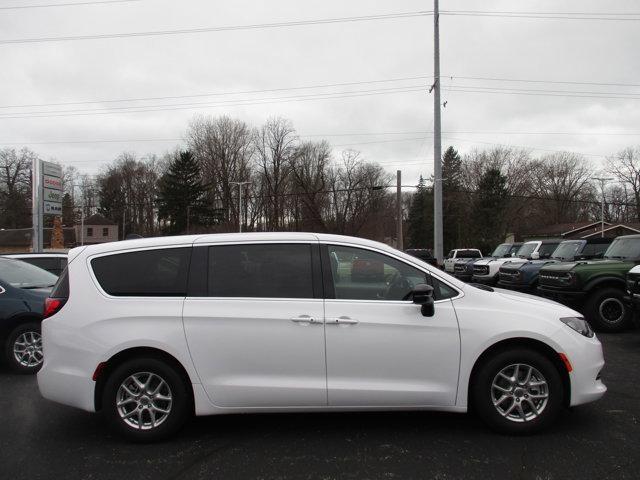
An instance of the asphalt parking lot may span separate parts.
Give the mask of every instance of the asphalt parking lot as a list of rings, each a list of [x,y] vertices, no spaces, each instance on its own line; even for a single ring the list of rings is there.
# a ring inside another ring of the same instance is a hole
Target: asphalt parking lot
[[[607,364],[603,375],[610,391],[601,401],[566,412],[552,430],[532,437],[511,437],[494,434],[472,416],[436,413],[300,414],[220,416],[194,419],[174,440],[154,445],[138,445],[127,443],[107,431],[99,416],[64,407],[42,399],[38,392],[35,378],[12,375],[4,369],[0,370],[0,477],[8,479],[64,478],[69,479],[169,479],[180,478],[259,479],[294,478],[317,479],[342,478],[466,478],[499,479],[640,478],[640,331],[602,336]]]

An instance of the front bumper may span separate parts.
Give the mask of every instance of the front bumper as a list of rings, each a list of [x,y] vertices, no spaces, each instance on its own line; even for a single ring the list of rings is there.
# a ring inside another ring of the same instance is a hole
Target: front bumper
[[[571,385],[570,407],[595,401],[599,399],[606,393],[607,389],[600,376],[605,363],[603,353],[602,346],[595,336],[590,339],[578,338],[574,345],[569,351],[565,352],[573,367],[573,371],[569,374]]]
[[[637,328],[640,328],[640,293],[634,293],[627,291],[624,299],[625,303],[629,306],[632,311],[632,315],[631,316],[634,323]]]
[[[571,306],[582,301],[585,297],[586,293],[582,291],[566,290],[540,285],[537,289],[537,293],[541,296]]]
[[[494,286],[496,285],[498,277],[497,273],[496,275],[492,276],[479,276],[473,275],[471,279],[472,283],[477,283],[485,285]]]

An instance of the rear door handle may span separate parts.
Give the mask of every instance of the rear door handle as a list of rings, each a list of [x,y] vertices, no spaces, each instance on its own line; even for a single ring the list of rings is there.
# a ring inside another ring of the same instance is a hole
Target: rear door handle
[[[351,325],[360,323],[359,322],[359,321],[355,319],[353,319],[347,316],[340,316],[342,317],[333,318],[328,321],[328,323],[337,324],[351,324]]]
[[[308,315],[301,315],[297,317],[293,317],[289,320],[296,323],[313,324],[318,324],[323,323]]]

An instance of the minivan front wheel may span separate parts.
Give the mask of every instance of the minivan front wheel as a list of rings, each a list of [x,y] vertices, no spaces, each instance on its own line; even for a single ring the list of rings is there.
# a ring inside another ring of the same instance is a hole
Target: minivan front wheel
[[[130,360],[120,365],[109,375],[104,388],[102,405],[106,419],[116,431],[132,440],[146,442],[159,440],[167,437],[179,430],[190,416],[190,394],[185,382],[172,366],[157,358],[139,358]]]
[[[500,352],[486,360],[480,367],[473,381],[471,393],[474,407],[484,422],[497,431],[510,434],[526,434],[535,432],[545,428],[552,423],[562,408],[564,392],[561,377],[556,367],[548,358],[536,351],[526,348],[517,348]]]

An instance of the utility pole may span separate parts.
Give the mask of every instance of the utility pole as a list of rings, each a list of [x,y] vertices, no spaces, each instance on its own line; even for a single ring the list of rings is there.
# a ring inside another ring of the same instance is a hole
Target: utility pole
[[[602,198],[601,199],[601,237],[604,237],[604,217],[605,195],[605,183],[614,179],[610,177],[592,177],[592,179],[600,182]]]
[[[42,206],[41,187],[41,161],[38,159],[34,159],[32,163],[32,252],[41,252],[43,247],[42,236],[43,229],[41,210]]]
[[[243,214],[242,188],[243,185],[249,185],[252,183],[248,181],[241,181],[239,182],[230,182],[230,184],[238,186],[239,204],[238,220],[239,226],[239,230],[237,230],[241,233],[242,232]]]
[[[443,218],[442,195],[442,166],[441,143],[441,110],[440,87],[440,58],[439,35],[439,0],[434,0],[434,81],[433,85],[434,99],[434,256],[440,265],[443,260]]]
[[[403,251],[403,228],[402,207],[401,186],[401,170],[397,170],[397,241],[396,248]]]

